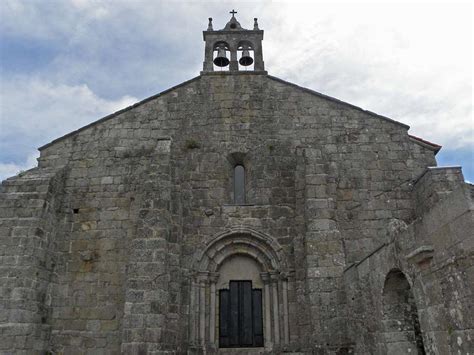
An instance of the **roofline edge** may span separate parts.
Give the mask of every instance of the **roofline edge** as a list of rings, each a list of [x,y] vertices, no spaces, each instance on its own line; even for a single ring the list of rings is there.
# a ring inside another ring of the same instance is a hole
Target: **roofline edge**
[[[441,150],[442,146],[435,143],[430,142],[419,137],[412,135],[409,134],[408,137],[409,135],[410,140],[417,144],[433,151],[435,155]]]
[[[132,109],[142,105],[167,93],[173,90],[186,85],[201,78],[201,75],[195,77],[165,90],[159,93],[146,98],[132,105],[126,107],[122,109],[103,117],[84,126],[68,133],[49,142],[38,148],[37,148],[40,152],[45,149],[59,142],[80,132],[96,125],[97,124],[104,122]]]
[[[84,126],[55,139],[37,148],[40,152],[45,149],[57,143],[82,131],[113,118],[136,107],[140,106],[169,92],[178,88],[186,85],[201,78],[202,74],[195,77],[142,100],[136,103],[101,118]],[[260,73],[275,81],[283,83],[299,89],[316,96],[338,103],[365,113],[370,115],[398,125],[408,130],[410,126],[392,119],[364,109],[333,97],[323,94],[308,88],[304,87],[298,85],[268,74],[266,73]],[[438,153],[442,146],[425,140],[421,138],[408,134],[411,140],[415,143],[425,147]]]
[[[410,126],[382,115],[366,110],[362,108],[349,103],[338,99],[331,96],[326,95],[305,87],[303,87],[271,75],[266,75],[271,79],[282,83],[287,84],[319,97],[330,100],[330,101],[338,103],[363,112],[370,115],[387,121],[401,126],[409,130]]]

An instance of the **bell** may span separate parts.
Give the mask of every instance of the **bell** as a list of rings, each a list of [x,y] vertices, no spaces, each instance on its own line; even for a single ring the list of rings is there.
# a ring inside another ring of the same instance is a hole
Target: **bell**
[[[218,48],[218,52],[216,57],[213,62],[214,62],[215,65],[220,67],[224,67],[228,65],[229,65],[229,60],[226,56],[226,52],[224,48]]]
[[[239,63],[243,66],[248,66],[252,64],[253,63],[253,59],[250,55],[249,50],[245,49],[242,52],[242,56],[239,61]]]

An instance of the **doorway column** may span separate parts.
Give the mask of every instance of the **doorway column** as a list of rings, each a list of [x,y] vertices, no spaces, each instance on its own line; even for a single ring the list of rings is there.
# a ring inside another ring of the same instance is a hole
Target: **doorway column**
[[[219,275],[218,273],[213,272],[209,274],[210,290],[210,302],[209,333],[209,341],[211,346],[215,346],[217,349],[216,339],[215,334],[216,336],[216,285]]]
[[[284,275],[282,272],[281,276],[282,290],[282,297],[283,315],[283,319],[284,339],[284,344],[289,344],[289,321],[288,300],[288,280],[285,273]]]
[[[198,288],[198,284],[195,279],[194,274],[191,278],[190,304],[190,308],[189,312],[190,316],[190,342],[195,345],[197,341],[198,336],[196,332],[197,328],[197,318],[196,309],[198,308],[199,302]]]
[[[272,338],[271,315],[271,306],[270,283],[270,276],[268,272],[263,272],[260,274],[264,285],[264,308],[265,326],[264,339],[266,348],[272,348]]]
[[[272,289],[273,301],[273,307],[274,329],[274,341],[276,345],[280,344],[280,323],[279,319],[280,317],[279,306],[278,289],[278,285],[279,275],[278,271],[271,271],[270,273]]]
[[[198,276],[199,288],[199,341],[202,346],[206,345],[205,344],[206,338],[206,331],[205,320],[206,312],[205,314],[206,306],[206,290],[209,283],[209,272],[200,272]]]

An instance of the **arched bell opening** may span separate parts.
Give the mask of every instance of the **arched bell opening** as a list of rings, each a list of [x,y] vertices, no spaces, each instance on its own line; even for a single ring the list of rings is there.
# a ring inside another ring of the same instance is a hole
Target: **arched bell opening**
[[[214,71],[229,71],[230,57],[230,48],[228,44],[225,42],[221,41],[214,44],[213,53],[213,65]]]
[[[394,269],[388,273],[385,281],[382,299],[384,341],[386,349],[386,354],[390,355],[403,354],[410,354],[425,355],[425,351],[420,326],[416,304],[411,287],[405,275],[399,269]]]
[[[211,17],[209,21],[207,30],[203,32],[203,36],[205,43],[205,49],[203,67],[203,71],[208,73],[225,70],[231,72],[235,72],[248,70],[261,72],[265,71],[264,66],[262,49],[263,31],[259,29],[257,20],[255,17],[253,29],[243,29],[233,15],[231,19],[227,24],[223,30],[214,30]]]
[[[272,238],[257,232],[238,229],[240,231],[226,232],[207,243],[205,248],[195,254],[195,266],[198,270],[194,276],[191,290],[190,317],[190,341],[203,349],[263,347],[267,350],[274,350],[284,344],[289,344],[289,313],[288,298],[289,282],[287,264],[283,255],[281,246]]]
[[[254,47],[252,43],[248,41],[242,41],[238,43],[237,51],[237,55],[239,66],[239,71],[253,71],[254,69],[255,57],[254,51]]]

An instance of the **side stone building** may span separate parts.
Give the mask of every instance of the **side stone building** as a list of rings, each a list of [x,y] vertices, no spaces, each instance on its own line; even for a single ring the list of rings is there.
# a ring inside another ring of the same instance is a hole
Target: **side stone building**
[[[465,182],[460,167],[436,167],[435,155],[441,147],[408,134],[406,125],[266,74],[262,51],[263,32],[255,19],[253,30],[243,29],[234,15],[223,30],[213,30],[211,19],[205,34],[205,64],[199,76],[42,146],[37,167],[3,181],[0,196],[0,354],[173,354],[258,353],[321,354],[473,354],[474,247],[473,186]]]

